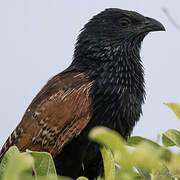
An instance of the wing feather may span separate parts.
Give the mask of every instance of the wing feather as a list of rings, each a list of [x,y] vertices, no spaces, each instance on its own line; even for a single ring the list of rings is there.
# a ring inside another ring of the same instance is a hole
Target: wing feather
[[[51,153],[54,158],[60,152],[65,145],[71,141],[74,137],[78,136],[88,123],[90,119],[91,115],[91,104],[90,89],[93,84],[93,80],[91,80],[84,74],[75,70],[68,69],[65,71],[57,75],[50,80],[48,82],[34,99],[26,111],[21,122],[9,137],[3,147],[0,154],[0,158],[2,158],[4,154],[10,146],[15,145],[19,148],[20,151],[24,151],[27,149],[34,151],[46,151]]]

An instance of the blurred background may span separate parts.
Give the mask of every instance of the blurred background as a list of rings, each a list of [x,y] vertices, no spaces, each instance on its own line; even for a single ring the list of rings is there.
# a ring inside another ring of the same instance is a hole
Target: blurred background
[[[180,122],[176,117],[163,103],[166,102],[176,102],[180,103],[180,85],[179,81],[180,73],[180,30],[175,26],[164,12],[162,8],[166,8],[177,24],[180,23],[180,1],[164,0],[153,0],[149,1],[139,0],[128,0],[124,1],[120,0],[78,0],[74,1],[52,0],[0,0],[0,148],[8,136],[20,121],[26,109],[34,97],[46,82],[51,77],[64,69],[71,63],[74,46],[79,31],[88,20],[94,15],[107,8],[113,7],[137,11],[142,14],[159,20],[166,28],[167,32],[156,32],[152,33],[146,37],[143,43],[141,54],[142,59],[145,69],[146,89],[147,95],[146,102],[143,107],[143,115],[134,130],[133,135],[140,135],[151,139],[156,140],[158,134],[164,133],[167,129],[180,129]]]

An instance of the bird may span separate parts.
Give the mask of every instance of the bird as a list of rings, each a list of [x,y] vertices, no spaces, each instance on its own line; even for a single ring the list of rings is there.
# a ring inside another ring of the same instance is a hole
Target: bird
[[[103,126],[115,130],[126,140],[131,134],[135,125],[142,114],[142,107],[144,103],[146,95],[145,88],[144,69],[140,55],[141,46],[144,39],[150,32],[157,31],[165,31],[165,27],[158,21],[152,18],[144,16],[134,11],[125,10],[116,8],[108,8],[94,16],[84,25],[77,39],[71,65],[63,71],[51,78],[35,97],[25,112],[21,121],[9,137],[3,146],[0,153],[1,160],[9,147],[16,145],[22,153],[27,149],[34,151],[43,151],[51,153],[56,167],[57,173],[61,175],[76,178],[80,176],[85,176],[91,180],[99,176],[103,176],[103,167],[102,158],[99,149],[99,145],[88,139],[88,135],[92,128],[99,126]]]

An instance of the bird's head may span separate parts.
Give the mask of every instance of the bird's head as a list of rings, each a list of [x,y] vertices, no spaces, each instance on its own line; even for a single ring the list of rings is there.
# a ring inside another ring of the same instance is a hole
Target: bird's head
[[[107,61],[112,60],[117,53],[123,49],[128,49],[129,51],[134,50],[139,52],[140,46],[141,48],[141,43],[146,35],[150,32],[155,31],[164,31],[165,29],[161,23],[156,20],[142,15],[133,11],[130,11],[113,8],[111,8],[103,11],[95,16],[85,25],[80,34],[78,38],[75,50],[74,57],[74,62],[80,58],[81,63],[86,62],[89,66],[92,62],[89,64],[87,59],[102,61]]]
[[[143,36],[152,31],[161,31],[165,30],[164,26],[161,23],[154,19],[147,17],[144,16],[136,12],[132,11],[123,10],[114,8],[109,8],[111,9],[107,9],[95,16],[87,23],[83,29],[84,33],[81,34],[88,35],[92,38],[102,39],[104,39],[120,43],[124,41],[129,41],[132,37],[133,39],[137,38],[142,35]]]

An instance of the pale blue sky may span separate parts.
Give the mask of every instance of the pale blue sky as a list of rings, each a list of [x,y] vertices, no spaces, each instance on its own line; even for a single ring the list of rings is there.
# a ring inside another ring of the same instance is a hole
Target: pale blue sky
[[[71,62],[73,51],[75,41],[79,31],[88,20],[94,15],[106,8],[113,7],[131,10],[134,10],[146,16],[152,17],[162,22],[166,26],[167,32],[158,32],[152,33],[146,37],[143,44],[141,53],[142,59],[145,69],[147,99],[143,109],[144,114],[134,130],[134,135],[140,135],[152,139],[156,139],[157,134],[172,128],[180,129],[180,122],[170,110],[162,104],[165,102],[180,102],[180,85],[179,81],[180,73],[180,30],[176,29],[169,21],[161,9],[164,7],[168,8],[173,17],[180,23],[180,1],[164,0],[153,0],[149,1],[145,0],[75,0],[77,1],[61,0],[0,0],[0,94],[0,120],[1,124],[0,129],[0,147],[11,132],[20,121],[23,114],[33,98],[50,77],[66,68]]]

